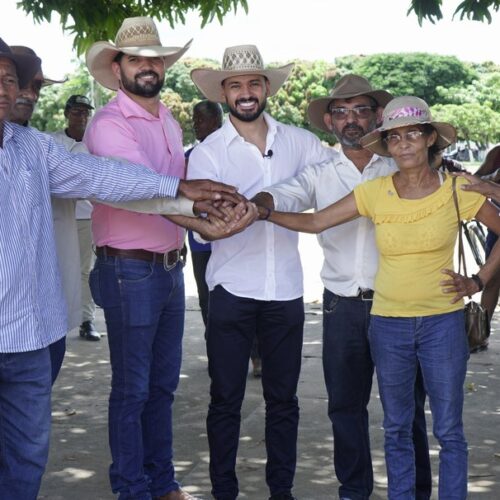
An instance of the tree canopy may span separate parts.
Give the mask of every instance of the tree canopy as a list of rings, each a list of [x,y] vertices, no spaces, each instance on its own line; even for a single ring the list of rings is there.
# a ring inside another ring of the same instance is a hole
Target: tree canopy
[[[179,23],[184,23],[187,12],[192,10],[199,11],[202,26],[216,18],[221,24],[225,15],[240,8],[248,12],[248,0],[94,0],[87,2],[80,0],[20,0],[17,5],[33,17],[36,22],[50,21],[54,12],[59,14],[63,29],[74,35],[74,46],[78,54],[82,54],[94,42],[100,40],[113,40],[124,18],[138,16],[148,16],[161,20],[166,19],[172,27]],[[497,12],[500,7],[500,0],[462,0],[456,8],[454,16],[491,23],[493,11]],[[408,15],[415,14],[420,24],[426,19],[433,23],[443,18],[441,8],[442,0],[410,0]]]

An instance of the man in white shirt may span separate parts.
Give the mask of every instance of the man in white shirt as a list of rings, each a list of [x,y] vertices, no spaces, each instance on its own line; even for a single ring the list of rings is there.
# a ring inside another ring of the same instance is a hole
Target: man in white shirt
[[[373,367],[368,340],[368,332],[375,274],[378,266],[378,253],[375,245],[374,226],[370,220],[363,217],[325,231],[317,236],[325,257],[321,275],[325,287],[323,301],[323,367],[328,396],[328,412],[334,434],[334,467],[340,484],[339,495],[340,499],[361,500],[368,499],[373,490],[373,476],[370,448],[367,406],[369,402],[372,383]],[[254,201],[271,209],[298,212],[313,208],[319,210],[346,196],[360,183],[381,176],[392,174],[397,169],[392,159],[375,155],[361,147],[359,139],[376,127],[383,108],[392,97],[387,91],[373,89],[367,80],[357,75],[347,75],[339,80],[329,96],[311,101],[308,112],[311,123],[318,128],[336,136],[341,145],[340,154],[329,161],[307,167],[296,177],[274,186],[255,197]],[[419,371],[419,381],[416,385],[416,416],[414,427],[417,472],[416,499],[430,498],[431,478],[424,410],[425,395]]]
[[[79,254],[78,284],[81,293],[81,297],[78,307],[78,321],[80,338],[90,341],[100,341],[100,335],[94,325],[95,311],[96,307],[91,295],[89,285],[89,275],[95,259],[92,243],[91,223],[92,203],[87,200],[77,200],[74,212],[78,234]],[[88,98],[83,95],[71,95],[65,104],[64,115],[67,120],[67,127],[63,130],[52,134],[56,141],[62,144],[71,152],[89,152],[82,141],[91,112],[94,108]],[[71,262],[74,268],[77,262]]]
[[[224,240],[214,241],[206,276],[210,292],[207,332],[207,347],[211,385],[207,427],[210,452],[210,475],[212,483],[212,493],[217,500],[235,500],[239,492],[235,469],[240,426],[240,410],[244,396],[248,365],[253,339],[257,336],[262,362],[262,382],[266,408],[266,445],[267,453],[266,480],[273,500],[292,500],[292,489],[296,463],[296,442],[299,414],[296,392],[300,369],[304,319],[302,273],[297,245],[298,234],[265,222],[257,222],[242,232]],[[254,45],[227,48],[224,54],[222,70],[194,69],[191,74],[193,81],[209,100],[227,103],[230,115],[221,128],[213,133],[194,149],[190,157],[188,177],[192,179],[202,178],[223,180],[237,185],[240,193],[250,198],[266,187],[298,174],[305,165],[326,160],[330,154],[310,132],[280,123],[264,112],[267,97],[275,94],[288,77],[293,65],[264,70],[261,54]]]

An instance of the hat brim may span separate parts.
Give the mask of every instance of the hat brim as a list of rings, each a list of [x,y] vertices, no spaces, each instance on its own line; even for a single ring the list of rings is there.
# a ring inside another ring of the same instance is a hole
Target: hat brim
[[[324,121],[324,114],[328,112],[328,107],[332,100],[343,99],[349,99],[354,97],[365,96],[373,98],[381,107],[385,107],[393,98],[392,94],[384,90],[373,90],[375,91],[356,93],[342,93],[312,100],[308,106],[308,110],[307,111],[310,123],[315,127],[328,133],[331,133]]]
[[[162,57],[165,62],[165,69],[169,68],[179,59],[183,56],[186,51],[191,47],[192,39],[183,47],[145,46],[140,46],[117,48],[115,45],[108,42],[95,42],[86,53],[86,63],[90,73],[98,83],[111,90],[119,90],[119,81],[114,74],[111,68],[111,64],[118,53],[122,52],[129,55],[135,55],[145,57]]]
[[[200,68],[191,70],[191,78],[200,91],[208,100],[221,103],[225,102],[222,91],[222,82],[228,78],[245,75],[260,75],[265,77],[269,81],[270,87],[269,96],[273,96],[285,82],[289,76],[295,64],[291,63],[278,68],[274,68],[253,70],[239,70],[225,71],[208,68]]]
[[[391,121],[391,127],[380,127],[361,138],[360,142],[363,147],[381,156],[385,156],[390,157],[386,144],[382,139],[382,133],[386,131],[401,127],[416,125],[429,124],[433,126],[437,133],[437,137],[435,145],[441,150],[456,142],[457,133],[455,128],[450,123],[429,121],[427,122],[417,121],[407,117],[403,117]]]
[[[44,76],[44,80],[42,84],[43,88],[44,87],[56,84],[62,84],[68,81],[68,79],[67,77],[62,80],[57,80],[49,78]]]

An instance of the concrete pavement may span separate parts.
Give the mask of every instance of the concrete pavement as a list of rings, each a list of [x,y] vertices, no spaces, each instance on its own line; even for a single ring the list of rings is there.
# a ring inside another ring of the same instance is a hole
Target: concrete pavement
[[[53,392],[53,426],[50,458],[39,498],[54,500],[109,500],[116,497],[110,491],[107,473],[110,460],[107,441],[107,403],[110,375],[106,336],[99,342],[87,342],[79,339],[75,331],[68,336],[66,358]],[[332,464],[332,435],[326,412],[326,398],[321,365],[321,284],[319,280],[319,269],[322,259],[313,239],[301,240],[306,281],[306,322],[302,369],[299,387],[301,414],[298,449],[298,461],[294,492],[300,500],[337,499],[337,485]],[[185,489],[203,499],[211,499],[208,472],[208,454],[205,425],[209,383],[201,317],[197,304],[191,270],[189,265],[186,269],[187,310],[182,374],[175,404],[174,428],[177,477]],[[488,351],[471,356],[465,388],[465,427],[469,445],[469,499],[496,500],[500,497],[500,323],[497,318]],[[242,413],[241,436],[237,471],[242,499],[263,500],[269,497],[265,481],[264,409],[260,381],[248,375],[246,397]],[[375,382],[370,405],[372,453],[375,473],[374,499],[386,499],[386,479],[383,448],[382,411]],[[431,436],[433,474],[436,484],[438,469],[438,446]],[[96,321],[100,331],[106,331],[100,310]],[[430,433],[432,428],[428,411]]]

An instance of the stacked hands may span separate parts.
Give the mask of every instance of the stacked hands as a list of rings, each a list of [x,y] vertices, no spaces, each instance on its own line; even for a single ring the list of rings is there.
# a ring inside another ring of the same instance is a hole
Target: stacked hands
[[[238,192],[236,187],[221,183],[208,180],[193,180],[187,181],[181,180],[178,193],[194,201],[193,212],[197,217],[190,217],[179,215],[164,215],[169,219],[199,233],[205,240],[210,241],[227,237],[242,231],[259,218],[259,211],[256,205]]]

